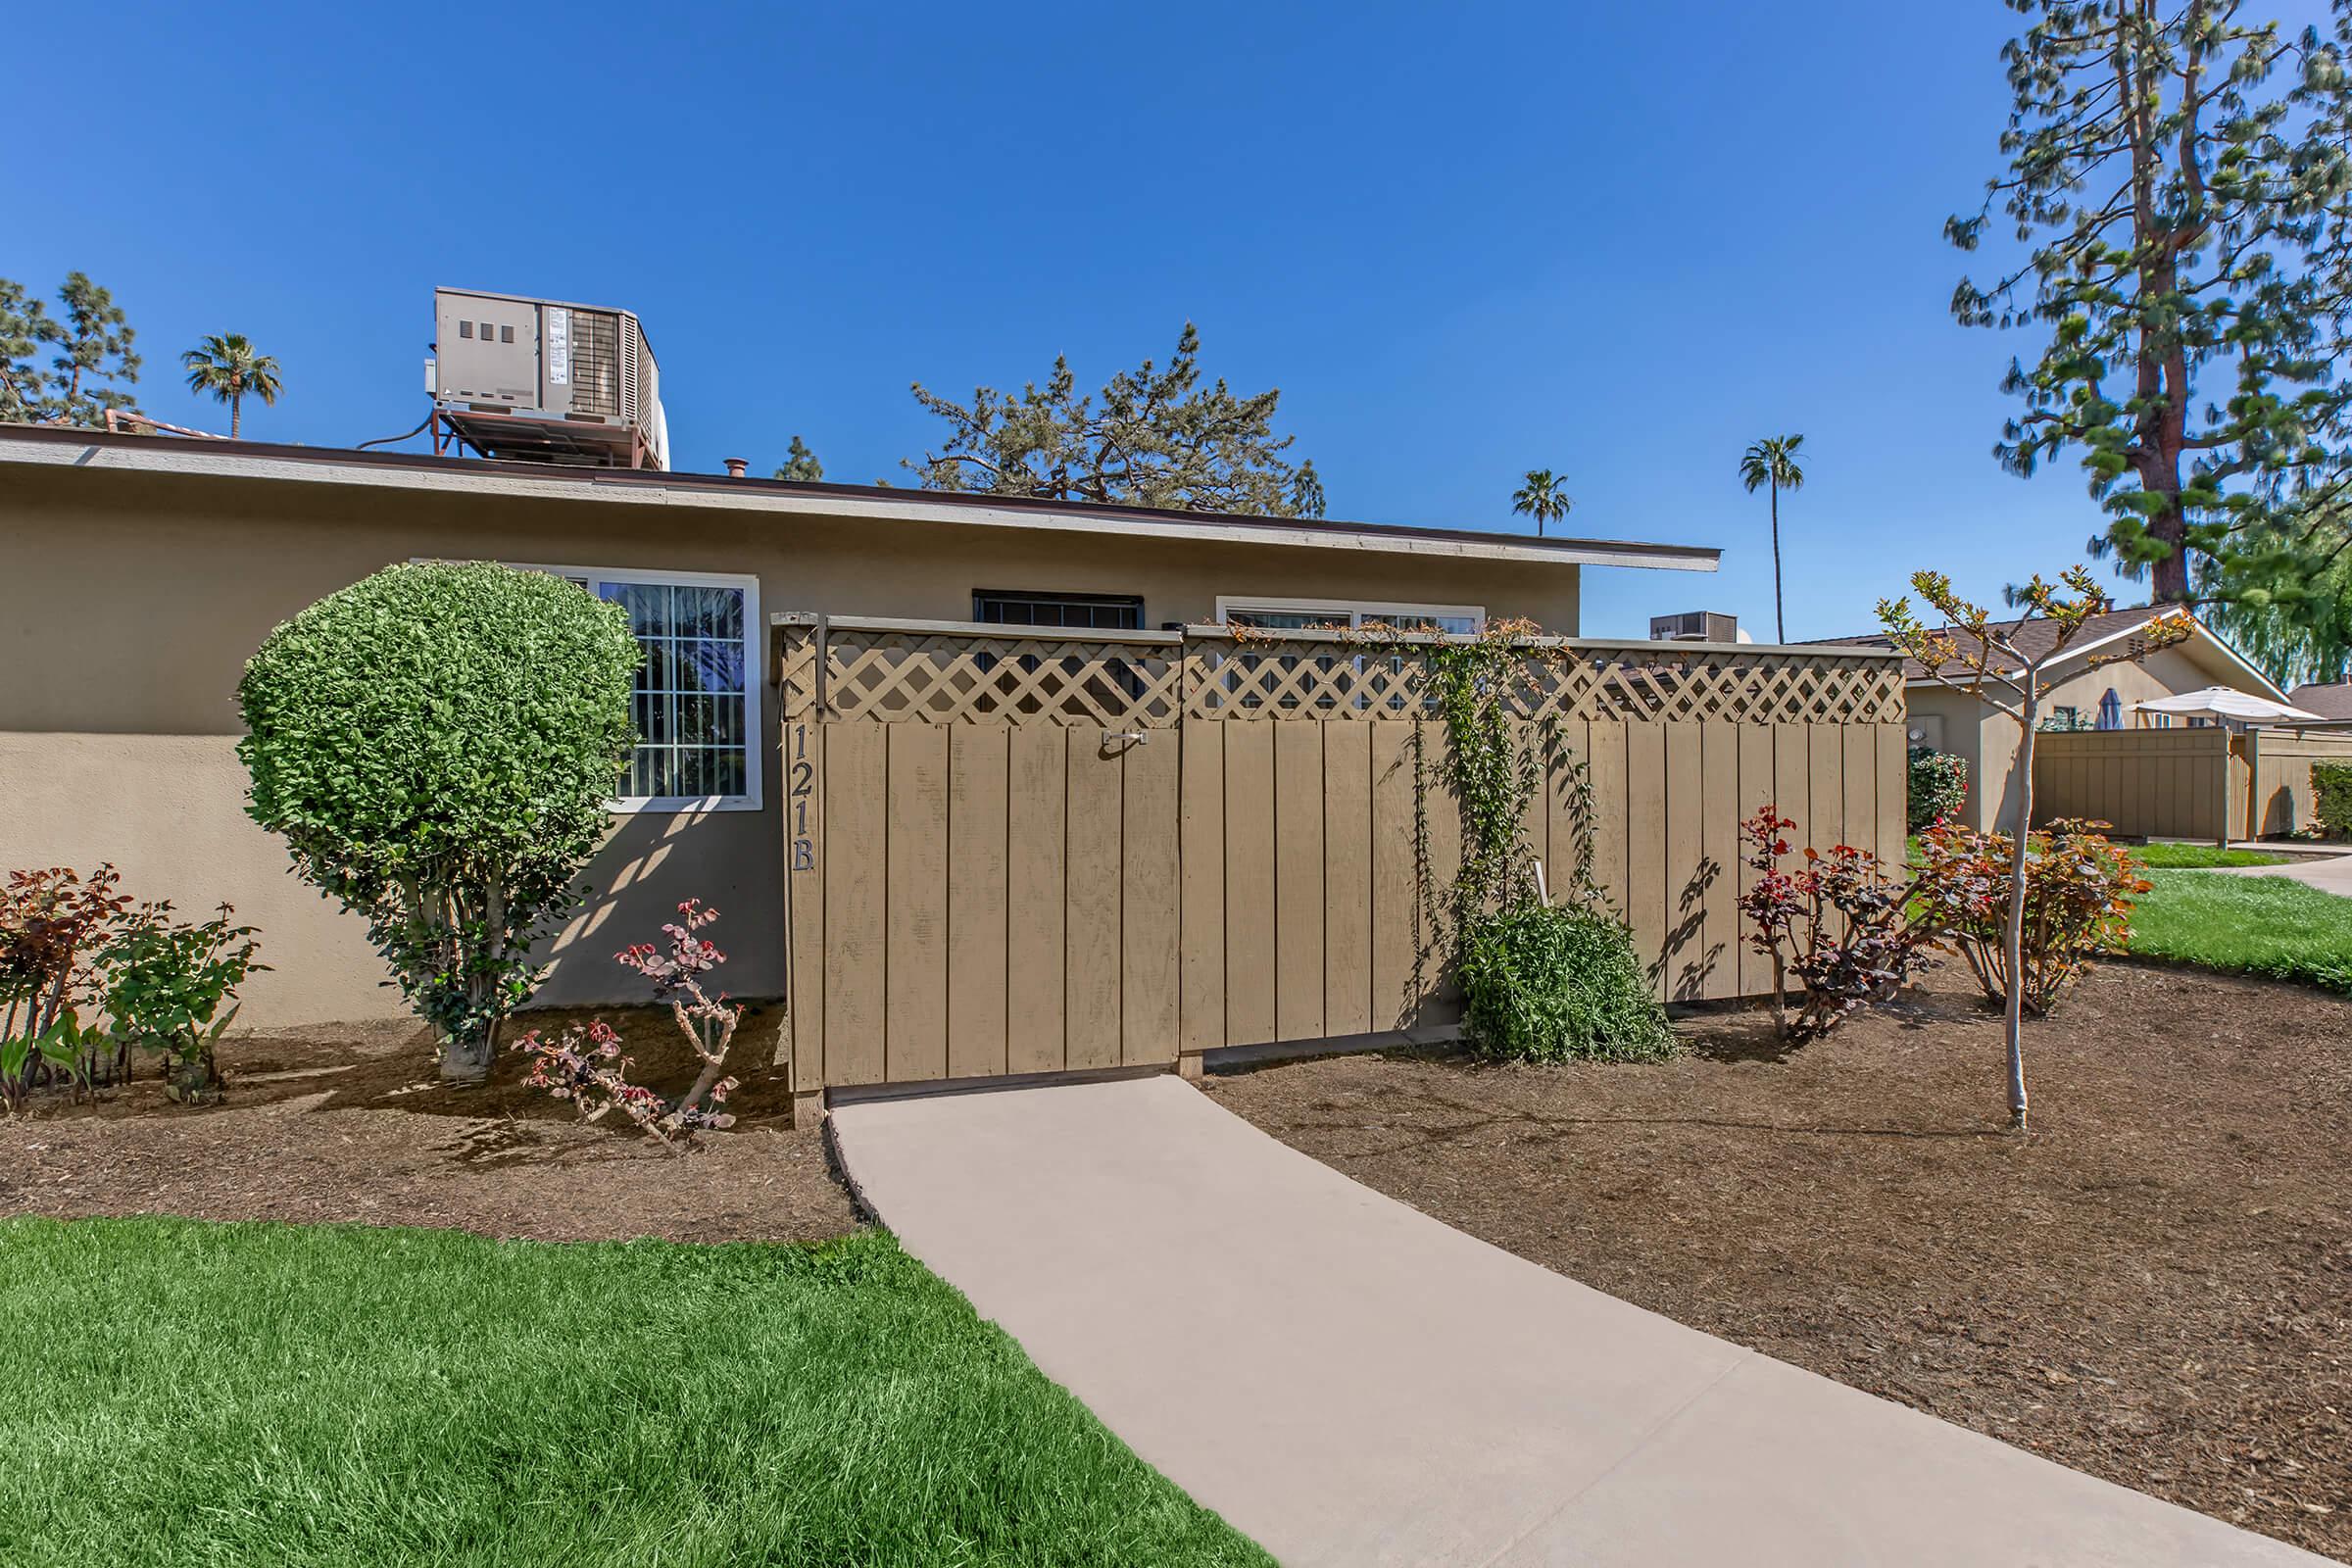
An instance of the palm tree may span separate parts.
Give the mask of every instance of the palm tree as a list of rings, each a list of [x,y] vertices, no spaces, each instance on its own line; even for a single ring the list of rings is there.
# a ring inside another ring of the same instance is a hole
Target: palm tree
[[[1805,439],[1802,433],[1762,439],[1750,445],[1742,456],[1740,472],[1748,493],[1767,485],[1771,487],[1772,532],[1775,574],[1776,642],[1786,643],[1785,612],[1783,607],[1781,551],[1778,518],[1778,496],[1783,489],[1794,491],[1802,488],[1805,476],[1796,457]]]
[[[1545,522],[1564,519],[1574,504],[1562,491],[1564,480],[1546,468],[1526,471],[1524,484],[1513,496],[1513,514],[1531,515],[1537,520],[1539,536],[1543,535]]]
[[[230,405],[232,440],[241,432],[241,401],[248,393],[272,406],[283,390],[275,358],[258,353],[246,336],[233,334],[214,334],[180,357],[188,373],[187,384],[192,392],[211,393],[217,400]]]

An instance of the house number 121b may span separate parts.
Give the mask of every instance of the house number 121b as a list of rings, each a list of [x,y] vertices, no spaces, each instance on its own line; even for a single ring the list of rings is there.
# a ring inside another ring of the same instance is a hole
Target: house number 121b
[[[813,766],[807,759],[807,724],[794,725],[794,743],[790,760],[788,811],[791,815],[792,838],[790,867],[795,872],[814,870],[813,844],[808,833],[808,797],[813,793]]]

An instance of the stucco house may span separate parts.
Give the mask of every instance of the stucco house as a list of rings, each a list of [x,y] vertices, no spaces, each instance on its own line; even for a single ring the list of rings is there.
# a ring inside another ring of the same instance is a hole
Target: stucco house
[[[2105,731],[2173,727],[2171,715],[2140,713],[2138,704],[2219,685],[2283,704],[2288,695],[2201,620],[2187,640],[2135,661],[2097,662],[2125,651],[2133,635],[2161,612],[2142,607],[2112,612],[2088,621],[2048,675],[2054,683],[2044,702],[2045,723],[2054,728]],[[1967,762],[1970,791],[1959,820],[1971,829],[2011,828],[2016,818],[2014,766],[2019,743],[2015,722],[1979,698],[1945,685],[1916,661],[1904,662],[1910,744],[1958,756]],[[2045,619],[1996,623],[1996,633],[2010,638],[2031,657],[2053,645],[2057,629]],[[1839,645],[1890,648],[1884,635],[1830,639]]]
[[[1171,512],[909,490],[0,426],[0,577],[10,605],[0,634],[11,678],[0,691],[0,867],[116,862],[134,891],[201,910],[223,899],[267,934],[273,970],[248,987],[241,1023],[260,1026],[393,1017],[402,1009],[360,927],[288,873],[284,847],[246,819],[234,693],[244,662],[271,628],[314,601],[391,563],[475,558],[555,571],[630,606],[657,671],[640,705],[644,735],[608,847],[590,869],[591,907],[562,938],[547,1002],[616,1001],[610,963],[560,961],[573,942],[598,958],[652,929],[677,900],[696,896],[727,911],[732,992],[775,996],[785,988],[783,852],[770,615],[788,611],[1140,631],[1185,622],[1231,621],[1273,627],[1375,617],[1468,631],[1490,617],[1522,617],[1573,636],[1586,567],[1713,571],[1718,552],[1694,547]]]

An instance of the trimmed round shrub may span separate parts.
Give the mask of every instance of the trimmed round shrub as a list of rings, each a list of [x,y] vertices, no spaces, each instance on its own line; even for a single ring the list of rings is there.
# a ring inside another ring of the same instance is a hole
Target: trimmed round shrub
[[[318,602],[272,632],[247,665],[238,696],[248,733],[238,752],[250,774],[249,815],[286,840],[299,874],[363,916],[406,1000],[443,1038],[442,1076],[460,1082],[485,1077],[503,1017],[537,984],[529,951],[578,901],[572,882],[608,830],[608,808],[634,738],[630,696],[640,656],[623,611],[556,576],[477,563],[398,564]]]
[[[1936,827],[1957,817],[1965,805],[1967,788],[1967,765],[1963,758],[1924,747],[1910,749],[1908,766],[1907,828],[1914,833]]]
[[[1459,974],[1465,1000],[1464,1039],[1474,1053],[1494,1059],[1541,1061],[1572,1059],[1658,1060],[1675,1053],[1674,1037],[1623,920],[1602,909],[1528,902],[1470,920],[1464,934]]]

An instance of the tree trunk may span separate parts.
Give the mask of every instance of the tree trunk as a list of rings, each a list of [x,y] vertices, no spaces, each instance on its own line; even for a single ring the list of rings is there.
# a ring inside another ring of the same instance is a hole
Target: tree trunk
[[[241,427],[241,395],[232,393],[231,399],[232,424],[230,435],[232,440],[239,439]]]
[[[1771,523],[1775,577],[1776,643],[1787,644],[1782,584],[1782,558],[1777,510],[1778,482],[1776,478],[1771,487]]]
[[[2008,1105],[2013,1129],[2023,1133],[2028,1128],[2028,1102],[2022,1047],[2023,1008],[2026,984],[2022,960],[2023,933],[2027,904],[2029,848],[2033,806],[2033,766],[2038,710],[2037,670],[2027,672],[2028,693],[2023,710],[2025,718],[2017,764],[2020,777],[2018,818],[2014,830],[2009,881],[2009,904],[2004,935],[2006,970],[2004,1038],[2006,1053]]]
[[[496,1050],[494,1037],[487,1036],[469,1041],[453,1040],[445,1044],[441,1054],[440,1076],[442,1082],[455,1085],[479,1085],[487,1080]]]

